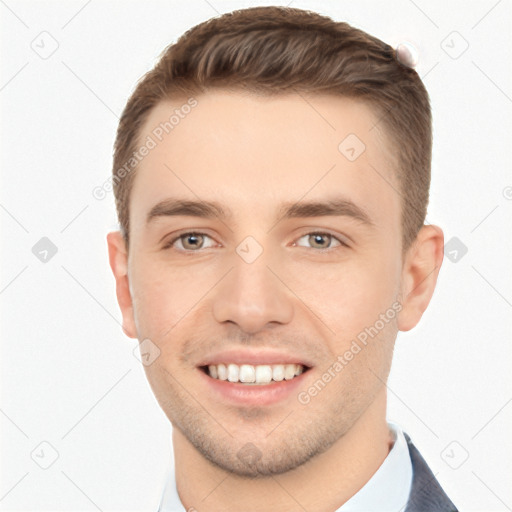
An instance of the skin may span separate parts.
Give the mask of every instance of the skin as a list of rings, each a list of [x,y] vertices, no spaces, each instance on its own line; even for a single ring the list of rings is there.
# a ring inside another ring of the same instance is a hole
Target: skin
[[[388,454],[391,444],[386,419],[386,386],[397,332],[410,330],[418,323],[432,296],[443,257],[443,233],[437,226],[425,225],[408,251],[402,256],[401,206],[393,148],[377,123],[378,116],[366,105],[343,97],[291,95],[270,98],[218,90],[196,97],[198,104],[139,164],[130,199],[130,251],[117,231],[107,234],[109,253],[125,334],[140,341],[148,338],[160,349],[160,356],[144,370],[160,406],[172,423],[177,488],[184,506],[199,511],[333,511],[342,505],[369,480]],[[224,348],[278,348],[312,361],[299,391],[307,390],[350,346],[360,332],[372,325],[399,300],[401,311],[307,404],[300,404],[295,393],[277,404],[265,406],[236,406],[215,398],[196,367],[201,359]],[[349,199],[368,214],[371,225],[347,215],[279,219],[279,207],[285,202],[324,201],[335,196]],[[148,224],[145,217],[155,204],[170,197],[217,202],[233,213],[231,217],[158,216]],[[153,110],[141,133],[142,141],[183,102],[175,100],[161,103]],[[349,133],[356,134],[367,149],[352,163],[337,148]],[[235,250],[248,235],[254,238],[264,251],[249,264]],[[244,462],[236,454],[249,442],[256,446],[261,456],[255,463]],[[200,240],[183,237],[165,249],[165,243],[190,230],[207,234]],[[331,234],[317,239],[307,235],[318,232]]]

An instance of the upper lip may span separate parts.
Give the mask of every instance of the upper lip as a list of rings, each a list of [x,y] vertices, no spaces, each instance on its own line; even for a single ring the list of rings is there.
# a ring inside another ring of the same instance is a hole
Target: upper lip
[[[203,366],[233,363],[239,365],[243,364],[258,365],[293,364],[299,364],[306,367],[312,367],[311,362],[299,356],[290,354],[285,352],[281,352],[266,350],[259,350],[235,349],[233,350],[227,350],[213,354],[204,359],[198,366]]]

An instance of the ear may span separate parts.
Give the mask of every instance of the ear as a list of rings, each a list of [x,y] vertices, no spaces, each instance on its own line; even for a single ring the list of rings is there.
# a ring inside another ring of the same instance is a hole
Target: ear
[[[401,291],[402,303],[403,308],[398,317],[398,328],[402,331],[408,331],[417,325],[430,301],[434,291],[444,255],[444,236],[440,227],[432,225],[424,225],[420,230],[415,240],[406,254],[402,271]]]
[[[123,332],[128,336],[132,338],[137,338],[137,333],[134,319],[132,299],[130,292],[128,276],[128,257],[125,242],[120,231],[115,231],[107,234],[107,239],[110,265],[116,281],[116,290],[117,300],[121,310],[123,319],[122,326]]]

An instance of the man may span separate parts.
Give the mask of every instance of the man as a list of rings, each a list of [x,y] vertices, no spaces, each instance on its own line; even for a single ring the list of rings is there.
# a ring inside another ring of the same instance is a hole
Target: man
[[[170,475],[161,504],[162,511],[429,511],[456,510],[406,434],[386,421],[386,386],[397,332],[415,327],[432,297],[443,256],[443,233],[438,227],[424,224],[428,200],[432,139],[429,97],[415,70],[401,64],[394,49],[362,31],[311,12],[291,8],[259,7],[226,14],[192,28],[165,51],[156,66],[140,80],[122,115],[115,145],[113,182],[121,230],[108,234],[108,249],[126,336],[139,339],[147,377],[157,400],[173,426],[175,473]]]

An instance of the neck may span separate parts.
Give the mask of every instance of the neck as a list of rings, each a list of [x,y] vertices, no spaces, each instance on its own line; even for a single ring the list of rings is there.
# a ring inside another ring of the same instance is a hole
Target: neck
[[[268,478],[250,479],[231,474],[214,465],[202,457],[177,428],[173,429],[173,444],[175,459],[175,470],[177,490],[186,510],[207,510],[211,512],[233,512],[237,511],[256,512],[276,510],[286,510],[290,512],[302,512],[307,509],[319,512],[331,512],[340,507],[362,488],[377,470],[387,456],[391,447],[391,436],[385,419],[386,407],[386,398],[384,389],[348,432],[327,450],[294,470]]]

